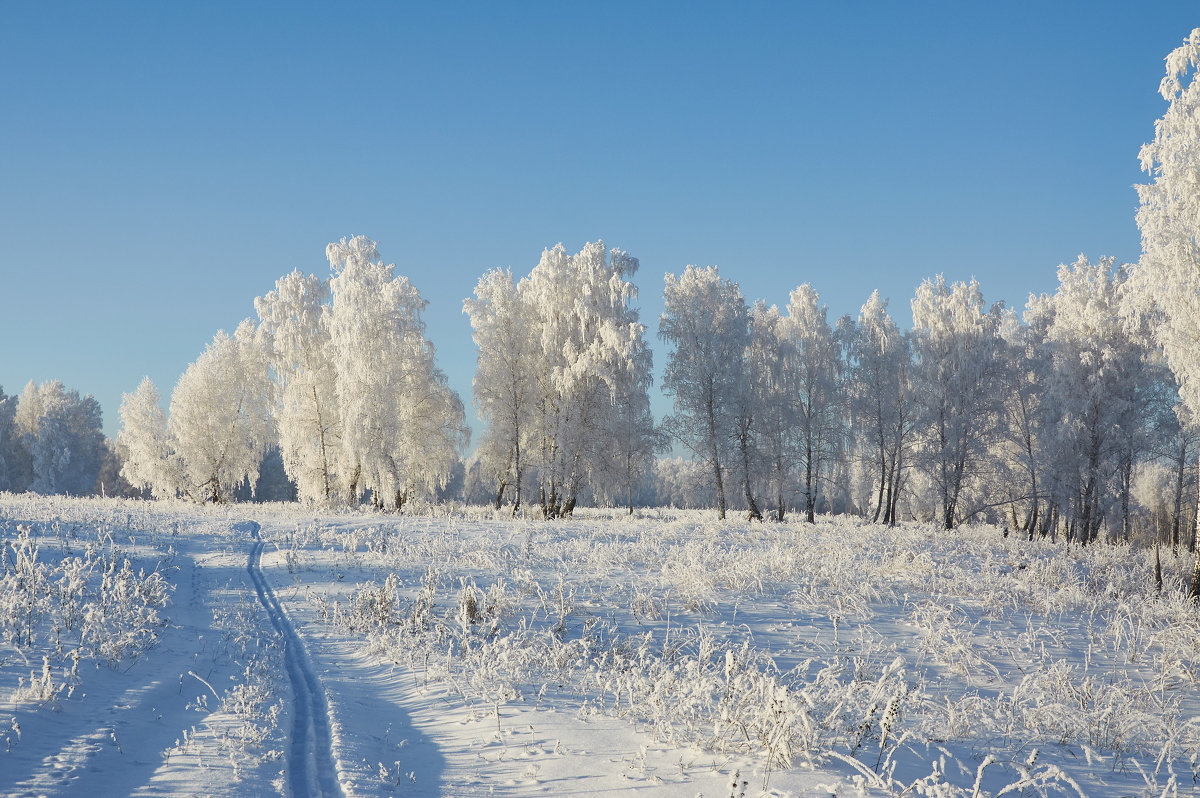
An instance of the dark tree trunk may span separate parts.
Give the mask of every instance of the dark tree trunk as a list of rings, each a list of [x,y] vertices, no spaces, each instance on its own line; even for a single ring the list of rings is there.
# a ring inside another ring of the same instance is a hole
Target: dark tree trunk
[[[805,501],[805,507],[806,521],[809,523],[815,523],[815,511],[816,497],[814,491],[814,476],[813,449],[810,438],[806,445]]]
[[[726,516],[726,504],[722,472],[718,455],[714,446],[712,454],[712,459],[717,490],[718,516],[720,520],[725,520]]]
[[[348,485],[349,490],[347,500],[352,506],[358,503],[358,488],[361,477],[361,465],[356,463]]]

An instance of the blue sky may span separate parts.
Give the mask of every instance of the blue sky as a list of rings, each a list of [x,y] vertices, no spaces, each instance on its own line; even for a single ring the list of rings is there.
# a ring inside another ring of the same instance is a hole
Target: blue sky
[[[352,234],[368,234],[429,301],[426,320],[444,370],[469,407],[474,354],[461,304],[485,269],[502,265],[527,274],[545,247],[562,241],[571,252],[597,237],[638,257],[643,320],[656,332],[664,273],[714,263],[748,295],[783,305],[791,288],[809,281],[836,316],[856,311],[875,287],[888,297],[898,322],[909,324],[908,300],[923,277],[979,278],[986,299],[1023,306],[1029,292],[1053,291],[1056,266],[1080,252],[1136,260],[1137,151],[1167,106],[1157,93],[1165,55],[1200,23],[1195,3],[626,3],[234,4],[201,3],[73,4],[0,2],[0,385],[11,395],[29,380],[57,379],[101,401],[109,435],[116,435],[119,400],[148,373],[165,395],[214,334],[253,314],[252,301],[293,268],[326,276],[325,243]],[[666,349],[653,337],[657,367]]]

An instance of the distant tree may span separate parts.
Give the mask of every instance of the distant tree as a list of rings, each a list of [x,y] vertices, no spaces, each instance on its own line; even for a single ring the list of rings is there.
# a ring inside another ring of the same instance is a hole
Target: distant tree
[[[252,485],[257,481],[259,464],[272,435],[267,399],[267,368],[261,344],[256,338],[254,323],[247,319],[238,326],[233,337],[220,331],[198,359],[187,368],[172,393],[167,430],[182,461],[182,493],[197,501],[225,502],[238,485],[247,479]]]
[[[330,288],[326,281],[294,271],[276,281],[275,289],[255,301],[273,386],[272,412],[279,438],[279,455],[288,478],[294,483],[300,499],[308,503],[328,505],[339,486],[336,467],[341,444],[342,420],[336,389],[336,371],[328,322]]]
[[[0,388],[0,491],[16,491],[24,489],[25,485],[20,466],[24,458],[15,422],[15,416],[18,399],[14,396],[7,396]]]
[[[511,486],[513,498],[512,514],[517,515],[522,503],[522,491],[528,456],[525,446],[534,409],[535,341],[536,324],[520,295],[510,270],[494,269],[480,278],[472,299],[465,300],[463,311],[469,316],[478,353],[476,373],[473,382],[474,403],[486,428],[478,449],[480,466],[494,476],[496,485],[495,504],[497,510],[501,506],[506,489]]]
[[[123,465],[122,458],[114,440],[105,437],[95,492],[99,495],[109,497],[140,498],[142,494],[120,475]]]
[[[767,482],[773,492],[776,520],[783,522],[796,458],[795,376],[797,372],[796,353],[789,336],[784,332],[785,323],[777,307],[761,301],[755,302],[750,314],[750,343],[745,354],[747,384],[754,397],[757,413],[756,432],[757,448],[766,462]]]
[[[1053,316],[1053,302],[1050,296],[1030,294],[1021,322],[1013,312],[1004,314],[998,331],[1004,343],[1002,353],[1005,363],[1002,373],[999,437],[995,445],[995,457],[1002,462],[1007,477],[1002,477],[1014,528],[1024,531],[1031,541],[1036,533],[1046,534],[1053,519],[1053,492],[1048,490],[1053,480],[1046,475],[1051,454],[1049,419],[1053,412],[1046,404],[1045,382],[1052,365],[1046,339]],[[1017,514],[1019,507],[1024,509],[1020,518]]]
[[[807,283],[791,292],[784,329],[795,354],[794,403],[796,421],[798,425],[800,465],[803,470],[801,488],[805,503],[806,520],[813,524],[822,469],[832,458],[840,429],[839,397],[842,393],[838,378],[840,372],[839,355],[827,317],[827,309],[819,304],[819,295]]]
[[[120,476],[139,491],[149,490],[155,498],[173,498],[184,487],[183,466],[168,430],[166,414],[161,407],[158,391],[149,377],[145,376],[133,394],[124,394],[119,410],[122,427],[115,442],[122,461]]]
[[[1155,139],[1141,148],[1141,166],[1154,181],[1138,187],[1140,206],[1136,217],[1142,236],[1143,254],[1134,272],[1129,298],[1134,305],[1151,308],[1152,330],[1179,384],[1182,400],[1192,418],[1200,416],[1200,360],[1195,353],[1196,340],[1200,340],[1200,129],[1196,122],[1200,115],[1200,27],[1166,57],[1166,75],[1159,87],[1160,93],[1171,105],[1155,126]],[[1200,546],[1197,550],[1190,593],[1193,600],[1200,600]]]
[[[912,371],[910,341],[899,329],[887,311],[887,302],[876,290],[861,308],[850,348],[850,357],[853,362],[851,377],[852,414],[870,453],[876,477],[876,497],[872,520],[891,525],[897,522],[897,509],[903,485],[903,475],[911,445],[915,411],[915,404],[910,385]]]
[[[412,488],[432,492],[448,480],[468,437],[461,400],[449,389],[444,375],[435,365],[433,347],[425,337],[421,312],[427,304],[407,277],[394,275],[394,265],[381,262],[375,241],[359,236],[328,245],[327,254],[332,270],[329,330],[335,373],[336,397],[342,414],[340,471],[344,476],[348,499],[354,503],[363,491],[370,491],[377,507],[391,500],[399,510]]]
[[[716,494],[718,515],[723,521],[726,515],[725,464],[739,393],[745,389],[744,358],[749,339],[748,308],[737,284],[720,278],[717,267],[699,268],[690,265],[681,276],[666,274],[664,294],[665,310],[660,320],[659,335],[672,346],[666,366],[663,389],[674,401],[674,412],[664,423],[666,431],[703,461],[711,473]]]
[[[538,264],[517,288],[534,326],[533,422],[524,448],[536,456],[540,503],[544,517],[570,516],[582,489],[590,482],[602,483],[606,461],[599,455],[614,427],[614,412],[619,403],[632,401],[631,391],[644,391],[649,383],[649,354],[636,307],[637,289],[631,281],[639,266],[637,259],[600,241],[586,244],[578,254],[569,255],[561,245],[544,251]],[[637,419],[626,412],[625,421]]]
[[[597,493],[615,503],[622,500],[632,516],[640,484],[652,475],[657,453],[665,449],[667,445],[664,434],[655,426],[650,406],[648,394],[644,387],[633,385],[622,385],[614,398],[605,441],[599,448],[599,473],[594,481]]]
[[[32,480],[29,486],[33,491],[44,494],[63,493],[73,495],[89,495],[94,493],[105,447],[100,404],[90,395],[82,397],[74,390],[66,390],[61,382],[55,380],[36,385],[31,380],[22,394],[14,416],[16,428],[31,458]]]
[[[1072,525],[1075,536],[1085,544],[1096,539],[1110,494],[1108,486],[1114,484],[1121,503],[1123,533],[1128,534],[1128,506],[1134,461],[1145,437],[1147,396],[1152,387],[1147,345],[1121,322],[1118,295],[1125,271],[1114,270],[1114,260],[1107,257],[1092,265],[1082,254],[1073,265],[1058,267],[1059,286],[1053,298],[1053,314],[1044,338],[1049,360],[1043,391],[1047,400],[1043,406],[1053,414],[1045,428],[1053,433],[1059,474],[1071,476]]]
[[[759,475],[762,454],[758,448],[760,433],[761,417],[765,409],[760,401],[761,397],[750,374],[749,358],[761,349],[753,343],[753,327],[747,338],[747,348],[743,355],[743,379],[732,396],[731,407],[731,441],[733,445],[734,462],[740,479],[748,520],[763,521],[762,513],[754,496],[753,484]]]
[[[941,523],[947,531],[957,524],[964,489],[978,476],[986,461],[998,419],[1002,363],[999,338],[1000,306],[986,312],[977,281],[948,286],[941,276],[922,282],[912,302],[915,363],[914,369],[915,395],[920,413],[919,460],[937,495]]]

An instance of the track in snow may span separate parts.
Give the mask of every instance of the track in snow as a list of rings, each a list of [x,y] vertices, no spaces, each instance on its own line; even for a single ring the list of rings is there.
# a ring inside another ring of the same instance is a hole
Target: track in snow
[[[244,527],[255,541],[250,553],[247,569],[259,599],[266,610],[273,627],[283,635],[285,643],[285,662],[294,697],[292,737],[288,756],[290,793],[294,798],[316,798],[320,796],[343,796],[334,763],[329,712],[323,687],[312,666],[302,642],[261,571],[260,564],[264,543],[259,534],[260,525],[250,521]]]

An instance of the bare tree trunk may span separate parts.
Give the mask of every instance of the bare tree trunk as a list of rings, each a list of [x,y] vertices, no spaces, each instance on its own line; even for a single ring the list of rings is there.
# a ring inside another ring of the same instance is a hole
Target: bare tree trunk
[[[717,490],[718,516],[720,520],[725,520],[726,516],[726,504],[722,472],[718,454],[714,443],[712,451],[712,460]]]
[[[1194,564],[1192,580],[1189,593],[1190,599],[1194,602],[1200,603],[1200,547],[1196,547],[1193,542],[1194,554]],[[1198,503],[1198,508],[1196,518],[1196,523],[1200,525],[1200,503]],[[1194,530],[1193,541],[1197,536]]]
[[[748,509],[748,516],[747,520],[756,520],[762,522],[763,516],[754,499],[751,490],[748,475],[746,475],[743,480],[744,484],[744,494]]]
[[[312,395],[317,414],[317,423],[319,431],[319,436],[322,466],[322,473],[325,499],[327,503],[331,494],[330,472],[329,461],[327,451],[325,426],[321,416],[320,407],[316,386],[312,385]]]
[[[781,523],[785,520],[784,471],[781,457],[777,457],[776,464],[776,499],[777,503],[776,516],[776,520]]]
[[[748,511],[748,520],[762,521],[763,517],[754,499],[751,491],[749,470],[750,466],[749,445],[749,428],[742,428],[739,437],[739,446],[741,453],[743,476],[743,489]]]
[[[887,459],[882,432],[880,434],[879,457],[879,487],[877,492],[877,496],[875,510],[872,519],[872,523],[878,522],[880,517],[884,499],[885,483],[891,478],[887,471]]]
[[[811,435],[806,435],[806,462],[805,485],[805,509],[806,521],[809,523],[815,523],[815,508],[816,498],[814,494],[814,488],[813,447],[811,441]]]
[[[357,504],[358,500],[358,488],[361,477],[361,464],[356,462],[355,466],[350,478],[348,485],[348,495],[347,500],[352,505]]]
[[[1132,451],[1128,451],[1122,465],[1121,486],[1122,539],[1127,543],[1130,539],[1131,532],[1130,513],[1130,498],[1133,460]]]
[[[1173,554],[1178,554],[1180,537],[1181,521],[1183,510],[1184,483],[1186,460],[1186,439],[1181,444],[1177,462],[1175,494],[1171,538],[1171,542]]]

